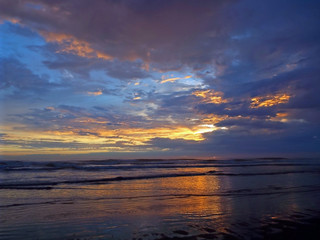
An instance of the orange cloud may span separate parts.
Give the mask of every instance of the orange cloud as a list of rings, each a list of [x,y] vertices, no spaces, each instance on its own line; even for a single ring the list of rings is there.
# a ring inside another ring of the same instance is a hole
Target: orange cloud
[[[276,117],[284,118],[282,117],[287,117],[288,115],[288,113],[278,113],[277,112]]]
[[[114,58],[113,57],[109,55],[99,51],[97,51],[90,47],[90,45],[87,41],[80,40],[71,35],[61,33],[45,32],[41,32],[41,35],[49,42],[54,42],[58,43],[61,47],[61,50],[57,51],[59,52],[64,52],[74,54],[82,57],[91,58],[98,58],[106,60],[111,60]]]
[[[53,111],[56,109],[54,107],[50,106],[45,108],[48,110]]]
[[[109,123],[109,122],[103,119],[96,118],[82,117],[80,118],[78,118],[73,121],[76,122],[90,124],[105,124]]]
[[[91,92],[87,92],[88,95],[92,95],[96,96],[101,95],[103,94],[102,90],[97,90],[99,91]]]
[[[162,84],[168,82],[175,82],[177,80],[183,79],[187,79],[193,77],[190,75],[188,76],[180,78],[182,77],[178,77],[174,78],[162,79],[162,81],[160,83]]]
[[[202,98],[202,102],[209,103],[219,104],[229,102],[229,100],[223,98],[223,93],[218,91],[210,90],[211,89],[207,90],[198,90],[193,92],[192,95]]]
[[[289,113],[285,113],[281,112],[282,113],[277,113],[275,117],[270,118],[271,121],[277,121],[284,122],[288,122],[290,117],[289,118]]]
[[[11,144],[10,148],[2,149],[6,155],[12,155],[40,153],[44,154],[57,153],[70,154],[76,152],[98,152],[119,151],[123,152],[130,151],[139,151],[140,147],[144,147],[144,152],[148,147],[151,152],[154,147],[148,143],[153,139],[158,138],[179,139],[195,141],[199,142],[205,140],[204,133],[212,132],[220,128],[216,127],[212,124],[200,124],[189,127],[180,125],[173,125],[144,129],[146,128],[128,128],[128,127],[113,129],[108,128],[105,120],[89,118],[78,118],[70,122],[70,126],[60,130],[43,131],[31,129],[18,131],[14,130],[15,126],[7,127],[8,132],[5,137],[6,141],[16,142],[16,144]],[[42,143],[34,148],[29,146],[28,143]],[[56,141],[60,143],[59,146],[55,146]],[[7,132],[4,128],[2,132]],[[78,127],[72,127],[73,124]],[[50,147],[50,143],[54,144]]]
[[[250,107],[252,108],[269,107],[280,104],[287,103],[289,100],[291,96],[287,94],[284,94],[280,93],[275,95],[258,96],[260,97],[251,98],[251,102]]]
[[[218,129],[218,128],[211,124],[210,125],[203,124],[201,125],[197,125],[192,127],[182,126],[168,126],[152,128],[148,129],[138,128],[128,128],[113,130],[99,130],[99,134],[101,137],[106,136],[104,137],[116,136],[120,139],[135,143],[139,145],[145,145],[149,141],[154,138],[168,138],[173,140],[176,139],[180,139],[198,141],[202,141],[206,139],[201,135],[207,132],[211,132]]]
[[[227,119],[231,119],[231,117],[227,115],[220,115],[212,114],[208,114],[204,116],[206,117],[202,119],[202,122],[205,124],[216,124],[222,121]]]
[[[21,20],[20,22],[20,19],[11,17],[6,18],[5,16],[2,20],[0,18],[0,24],[4,23],[3,22],[3,20],[9,21],[10,22],[14,24],[20,24]]]

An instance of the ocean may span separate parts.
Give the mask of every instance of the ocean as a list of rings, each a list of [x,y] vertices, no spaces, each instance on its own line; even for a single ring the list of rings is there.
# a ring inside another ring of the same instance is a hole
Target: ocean
[[[300,236],[308,236],[303,239],[319,239],[320,209],[320,159],[299,159],[261,158],[256,159],[203,160],[183,159],[168,160],[164,159],[60,161],[0,161],[0,239],[117,239],[121,240],[172,239],[285,239],[289,237],[296,239]]]

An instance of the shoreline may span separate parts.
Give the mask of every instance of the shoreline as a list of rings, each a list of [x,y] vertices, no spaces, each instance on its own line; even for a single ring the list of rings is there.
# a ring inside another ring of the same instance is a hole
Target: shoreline
[[[171,234],[156,233],[144,234],[140,237],[131,238],[131,240],[142,240],[146,239],[159,240],[206,240],[210,239],[227,240],[259,239],[278,240],[290,239],[291,240],[299,240],[303,239],[308,240],[316,240],[320,239],[320,212],[318,212],[316,216],[312,216],[306,217],[307,214],[303,213],[296,213],[288,218],[272,219],[273,218],[263,221],[258,221],[255,223],[261,226],[257,227],[253,227],[250,223],[243,222],[233,223],[234,229],[226,228],[222,231],[218,231],[212,227],[202,227],[198,229],[202,231],[202,233],[194,234],[189,233],[186,229],[182,230],[180,229],[173,230]]]

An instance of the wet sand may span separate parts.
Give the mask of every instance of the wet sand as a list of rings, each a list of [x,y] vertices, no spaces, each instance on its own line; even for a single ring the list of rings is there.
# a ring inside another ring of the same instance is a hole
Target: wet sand
[[[299,240],[303,239],[308,240],[316,240],[320,239],[320,217],[307,217],[305,214],[297,213],[289,218],[291,219],[270,219],[265,222],[257,222],[262,225],[259,227],[251,228],[249,223],[241,222],[234,224],[236,229],[226,229],[222,232],[217,231],[213,228],[206,227],[201,229],[203,233],[195,235],[190,234],[188,231],[182,230],[174,230],[171,237],[160,233],[151,233],[151,237],[146,235],[140,238],[134,238],[131,240],[142,240],[146,237],[151,240],[153,235],[155,240],[191,240],[210,239],[233,240],[254,239],[277,240],[282,240],[286,239],[295,240]]]

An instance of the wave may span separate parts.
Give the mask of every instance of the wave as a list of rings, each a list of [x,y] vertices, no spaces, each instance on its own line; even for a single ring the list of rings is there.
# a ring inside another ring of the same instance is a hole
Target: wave
[[[287,174],[312,173],[320,174],[320,170],[318,169],[314,169],[316,170],[309,170],[291,171],[287,171],[269,172],[263,172],[245,173],[226,173],[222,172],[210,171],[207,173],[211,174],[211,172],[215,175],[234,176],[247,176],[270,175],[282,175]]]
[[[304,166],[316,166],[320,167],[320,163],[308,162],[303,163],[299,162],[280,162],[268,161],[270,162],[253,161],[249,163],[242,160],[235,159],[231,161],[205,160],[163,160],[97,160],[87,161],[65,162],[60,161],[46,162],[18,161],[0,161],[0,171],[10,172],[19,171],[52,171],[65,170],[67,169],[77,171],[97,171],[120,170],[152,169],[175,169],[182,168],[180,169],[191,168],[231,168],[254,167],[272,166],[277,167]]]
[[[272,175],[295,174],[303,174],[307,173],[316,174],[320,174],[320,170],[310,170],[308,171],[289,171],[267,172],[243,173],[232,173],[217,171],[213,171],[198,173],[184,173],[162,174],[149,175],[131,176],[121,176],[108,178],[88,179],[66,180],[62,181],[26,182],[0,183],[0,189],[22,189],[29,190],[27,189],[36,190],[49,190],[58,185],[79,184],[105,184],[111,182],[127,181],[136,180],[141,180],[162,178],[183,177],[202,176],[206,175],[227,176],[255,176]]]
[[[22,182],[16,183],[0,183],[0,189],[21,189],[25,188],[25,189],[44,186],[53,186],[65,184],[99,184],[118,181],[138,180],[147,179],[164,178],[175,177],[196,176],[206,175],[206,173],[182,173],[180,174],[169,174],[153,175],[131,176],[133,177],[128,176],[124,177],[121,176],[109,178],[89,179],[73,180],[44,182],[26,182],[20,183]]]
[[[302,185],[300,186],[289,187],[271,186],[260,188],[250,189],[248,188],[232,190],[217,191],[212,193],[204,194],[183,193],[179,194],[162,194],[146,195],[130,196],[126,196],[118,197],[120,196],[106,197],[89,197],[74,199],[58,199],[50,201],[31,202],[0,205],[0,208],[16,207],[34,205],[59,204],[73,204],[77,202],[86,201],[116,200],[125,200],[155,198],[159,199],[160,198],[180,198],[203,197],[242,197],[251,196],[268,195],[272,195],[299,193],[316,192],[320,191],[320,185]]]

